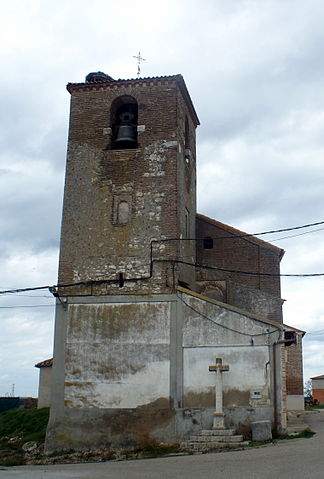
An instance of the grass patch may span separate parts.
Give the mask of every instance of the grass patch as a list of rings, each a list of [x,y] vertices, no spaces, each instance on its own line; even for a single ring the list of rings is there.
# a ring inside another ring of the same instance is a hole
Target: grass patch
[[[274,439],[268,439],[270,440],[262,441],[249,441],[249,443],[247,447],[257,447],[275,443],[277,441]]]
[[[305,430],[298,433],[287,434],[279,436],[280,437],[276,439],[292,439],[305,438],[309,438],[313,437],[316,433],[313,431],[309,429],[305,429]]]
[[[44,442],[49,415],[49,408],[41,409],[13,409],[0,413],[0,466],[15,466],[25,464],[25,458],[22,446],[25,442],[33,441],[40,443]]]
[[[154,442],[151,444],[146,444],[138,451],[140,452],[146,457],[158,457],[175,453],[178,453],[180,450],[180,446],[177,444],[155,444]]]
[[[7,411],[0,413],[0,437],[6,437],[11,438],[19,436],[21,439],[22,443],[30,441],[43,442],[45,439],[46,429],[49,416],[49,408],[44,408],[40,409],[16,409]]]
[[[309,429],[305,429],[305,430],[298,433],[288,434],[274,435],[273,438],[266,441],[258,442],[260,441],[251,441],[248,446],[249,447],[257,447],[269,444],[275,444],[281,440],[287,440],[303,438],[309,438],[313,437],[316,433],[313,431]]]

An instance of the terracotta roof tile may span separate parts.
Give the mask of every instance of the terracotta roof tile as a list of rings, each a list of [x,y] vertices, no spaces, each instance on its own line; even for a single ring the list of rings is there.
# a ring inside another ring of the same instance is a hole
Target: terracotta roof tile
[[[46,367],[52,367],[53,365],[53,358],[51,358],[40,362],[35,365],[35,367],[39,368]]]
[[[306,333],[306,331],[298,329],[298,328],[292,326],[286,325],[288,324],[283,324],[283,325],[285,329],[294,331],[298,333],[301,333],[303,337]]]

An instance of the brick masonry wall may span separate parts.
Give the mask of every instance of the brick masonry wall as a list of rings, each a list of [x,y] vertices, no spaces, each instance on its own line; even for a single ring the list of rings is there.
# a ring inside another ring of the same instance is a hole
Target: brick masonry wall
[[[313,398],[319,401],[320,404],[324,404],[324,390],[322,389],[313,389],[312,395],[313,393]]]
[[[286,379],[287,395],[303,395],[303,372],[302,349],[302,336],[297,334],[297,344],[289,346],[285,348],[286,352]]]
[[[263,243],[254,243],[251,239],[241,238],[236,238],[227,230],[198,216],[196,233],[198,239],[207,237],[216,238],[212,249],[204,249],[202,240],[197,242],[197,264],[204,264],[230,270],[236,270],[250,272],[271,273],[275,275],[280,273],[280,249],[268,247]],[[201,282],[213,280],[226,282],[226,299],[228,303],[260,315],[268,319],[282,322],[282,304],[280,290],[280,277],[266,277],[255,275],[243,275],[238,273],[210,270],[198,267],[197,280]]]
[[[178,115],[177,119],[178,125],[179,152],[178,161],[178,179],[179,203],[178,205],[179,211],[180,231],[182,232],[182,237],[185,241],[178,242],[178,258],[189,263],[196,263],[196,246],[195,241],[186,241],[190,238],[195,238],[196,231],[196,145],[195,124],[191,121],[188,109],[182,95],[178,92]],[[183,265],[178,267],[179,273],[179,280],[187,284],[193,289],[195,289],[195,268]],[[188,124],[188,143],[186,146],[185,131],[185,123],[187,118]],[[189,220],[188,231],[186,231],[186,210],[189,214]],[[189,149],[190,151],[190,156],[184,152]]]
[[[185,235],[184,208],[189,210],[191,229],[194,234],[195,202],[195,122],[175,80],[159,81],[141,81],[127,84],[115,82],[103,87],[96,85],[88,90],[72,90],[61,242],[59,272],[59,283],[68,283],[86,280],[115,279],[120,271],[128,278],[148,277],[150,270],[150,241],[171,237],[179,237]],[[129,95],[136,99],[138,106],[138,149],[110,150],[111,138],[110,110],[112,102],[121,95]],[[131,292],[163,292],[172,290],[174,275],[170,264],[155,262],[153,279],[126,283],[124,289],[115,284],[65,289],[68,294],[111,294]],[[179,258],[179,242],[153,244],[153,257],[157,259]],[[190,132],[190,144],[194,159],[185,178],[184,171],[184,122],[186,115],[189,120]],[[114,222],[114,205],[120,201],[127,202],[131,211],[128,223],[121,225]],[[193,186],[188,189],[187,181]],[[183,274],[180,266],[178,274]]]

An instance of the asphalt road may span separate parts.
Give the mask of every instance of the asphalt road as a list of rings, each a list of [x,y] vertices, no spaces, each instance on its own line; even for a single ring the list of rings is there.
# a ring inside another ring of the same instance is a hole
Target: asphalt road
[[[303,479],[307,478],[324,479],[324,410],[317,414],[312,414],[307,420],[311,428],[318,433],[311,438],[280,441],[278,445],[269,445],[264,447],[245,450],[202,455],[186,456],[130,461],[83,464],[43,466],[24,466],[0,469],[0,479],[115,479],[193,479],[255,479],[260,478],[264,479],[283,478]]]

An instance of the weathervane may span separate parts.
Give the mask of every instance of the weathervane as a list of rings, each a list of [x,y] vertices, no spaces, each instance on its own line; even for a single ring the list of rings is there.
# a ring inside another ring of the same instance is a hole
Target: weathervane
[[[139,50],[138,55],[132,57],[135,58],[137,61],[137,77],[140,77],[141,69],[141,62],[146,61],[146,59],[145,59],[141,56],[141,52]]]

